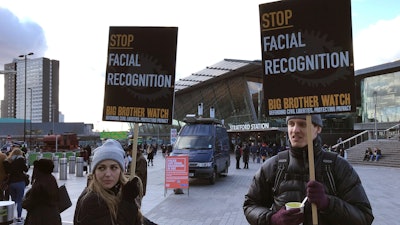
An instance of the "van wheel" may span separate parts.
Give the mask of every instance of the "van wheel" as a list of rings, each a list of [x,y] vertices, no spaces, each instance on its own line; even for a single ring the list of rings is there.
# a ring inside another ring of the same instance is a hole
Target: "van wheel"
[[[223,171],[219,174],[221,178],[222,177],[226,177],[228,175],[228,171],[229,167],[228,165],[225,165],[225,167],[224,171]]]
[[[209,179],[210,184],[215,184],[216,179],[217,177],[217,173],[215,169],[214,170],[210,178]]]

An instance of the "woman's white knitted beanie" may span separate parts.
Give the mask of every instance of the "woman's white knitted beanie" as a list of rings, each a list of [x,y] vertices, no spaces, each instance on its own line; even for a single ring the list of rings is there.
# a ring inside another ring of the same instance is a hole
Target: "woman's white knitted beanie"
[[[94,173],[94,171],[99,163],[104,160],[113,160],[119,163],[123,172],[125,169],[125,163],[124,159],[125,153],[120,143],[117,141],[113,139],[109,139],[104,142],[104,144],[95,149],[93,153],[93,159],[91,164],[92,173]]]

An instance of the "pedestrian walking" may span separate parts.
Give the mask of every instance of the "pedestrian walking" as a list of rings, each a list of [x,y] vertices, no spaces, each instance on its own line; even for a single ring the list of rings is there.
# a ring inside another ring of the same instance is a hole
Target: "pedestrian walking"
[[[155,149],[153,146],[154,145],[149,145],[147,149],[147,154],[148,166],[154,166],[153,159],[154,159]]]
[[[16,222],[23,222],[23,218],[21,217],[22,213],[22,200],[25,192],[25,188],[29,183],[29,179],[25,173],[28,171],[28,166],[27,168],[26,160],[23,156],[23,151],[19,148],[15,147],[11,152],[3,164],[6,172],[9,174],[9,193],[11,197],[12,201],[14,201],[17,207],[17,217]]]
[[[253,142],[251,144],[250,151],[252,156],[252,160],[254,164],[255,162],[257,157],[257,153],[259,149],[259,146],[257,145]]]
[[[237,144],[235,147],[236,164],[236,169],[241,169],[240,166],[240,161],[242,154],[242,148],[240,144]]]
[[[249,166],[250,150],[250,144],[249,144],[245,145],[245,146],[243,150],[243,157],[244,169],[249,169],[248,164]]]
[[[4,166],[4,161],[6,160],[7,156],[7,155],[1,152],[0,153],[0,201],[7,201],[9,198],[8,194],[5,193],[8,193],[9,177],[9,176],[6,172]]]
[[[143,155],[142,153],[143,152],[138,150],[137,152],[136,161],[135,174],[141,179],[143,186],[143,195],[144,197],[146,193],[147,179],[147,161]]]
[[[22,205],[27,211],[27,215],[24,225],[60,225],[62,224],[59,210],[58,206],[59,202],[59,197],[58,186],[57,182],[55,178],[52,174],[54,168],[54,164],[52,160],[43,158],[38,160],[34,161],[34,170],[32,178],[32,186],[29,190],[25,195]]]

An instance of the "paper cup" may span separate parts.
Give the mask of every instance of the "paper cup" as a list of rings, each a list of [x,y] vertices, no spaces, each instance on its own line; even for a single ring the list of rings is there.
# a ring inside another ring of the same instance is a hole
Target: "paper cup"
[[[304,207],[305,206],[301,207],[301,202],[288,202],[285,204],[286,210],[291,209],[300,208],[300,213],[304,213]],[[301,225],[303,225],[303,223],[298,224]]]

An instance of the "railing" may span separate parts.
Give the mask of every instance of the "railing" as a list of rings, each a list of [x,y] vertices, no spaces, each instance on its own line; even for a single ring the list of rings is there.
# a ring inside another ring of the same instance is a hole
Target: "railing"
[[[377,130],[377,133],[375,134],[374,130],[367,130],[360,133],[354,136],[344,140],[332,146],[332,149],[336,149],[337,147],[341,145],[344,149],[347,149],[351,147],[361,143],[368,140],[388,139],[392,139],[397,137],[400,141],[400,124],[397,124],[385,130]]]
[[[336,149],[340,145],[345,149],[349,148],[353,146],[361,143],[367,140],[370,140],[373,135],[373,131],[367,131],[364,131],[354,136],[344,140],[341,142],[337,143],[337,144],[332,146],[332,149]]]
[[[388,139],[392,139],[397,137],[400,141],[399,137],[400,139],[400,124],[396,124],[398,125],[395,125],[385,130],[385,135],[386,133],[385,137]]]

